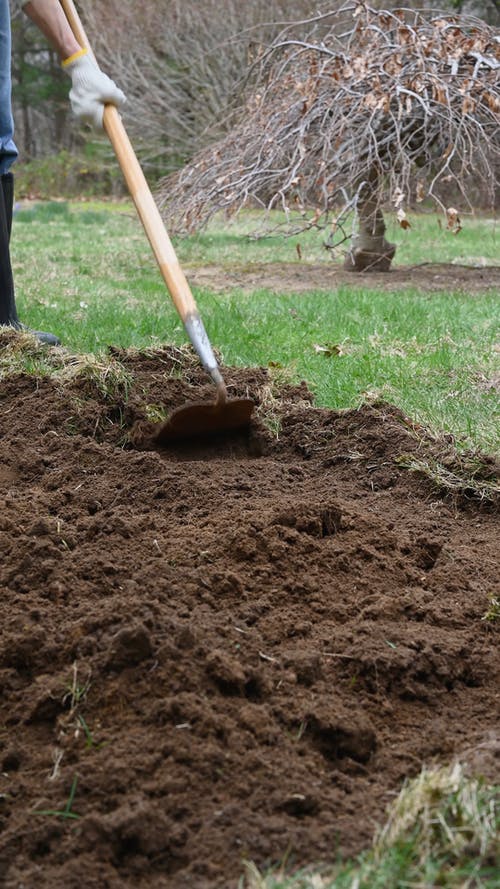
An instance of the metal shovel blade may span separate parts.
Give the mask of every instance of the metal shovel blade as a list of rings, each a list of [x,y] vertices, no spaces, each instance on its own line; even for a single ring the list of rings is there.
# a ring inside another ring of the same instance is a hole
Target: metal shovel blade
[[[255,404],[251,399],[232,399],[222,402],[209,403],[197,402],[186,405],[174,410],[167,420],[159,428],[155,436],[156,443],[166,445],[184,439],[194,439],[234,433],[249,427]]]

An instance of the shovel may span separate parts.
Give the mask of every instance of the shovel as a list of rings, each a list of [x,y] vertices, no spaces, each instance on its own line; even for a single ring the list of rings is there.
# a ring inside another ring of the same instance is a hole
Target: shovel
[[[226,387],[189,285],[182,270],[158,209],[117,110],[113,105],[106,105],[104,110],[103,125],[114,150],[132,198],[174,305],[184,325],[187,334],[205,369],[217,388],[216,401],[209,403],[199,402],[189,403],[173,411],[154,435],[158,444],[166,444],[179,439],[230,433],[249,426],[255,403],[249,399],[228,399]],[[77,41],[95,58],[73,0],[60,0],[66,16]]]

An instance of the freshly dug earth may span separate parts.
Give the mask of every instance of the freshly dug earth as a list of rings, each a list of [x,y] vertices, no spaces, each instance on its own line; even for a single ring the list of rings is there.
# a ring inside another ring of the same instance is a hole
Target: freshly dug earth
[[[274,392],[264,369],[226,370],[231,393],[254,396],[261,410],[249,436],[158,451],[151,445],[151,405],[173,407],[188,399],[213,395],[201,371],[177,349],[147,354],[115,353],[113,361],[130,375],[128,388],[103,391],[91,375],[77,374],[67,383],[19,375],[2,381],[0,392],[0,566],[2,635],[0,645],[0,884],[7,889],[123,889],[236,887],[245,858],[264,868],[288,855],[289,868],[354,854],[366,847],[403,780],[429,763],[474,758],[477,750],[493,748],[498,702],[496,622],[482,619],[498,589],[498,516],[492,503],[474,501],[472,489],[452,497],[403,465],[411,459],[453,461],[451,446],[435,443],[394,409],[381,405],[340,413],[312,408],[306,386]],[[279,438],[268,431],[280,424]]]

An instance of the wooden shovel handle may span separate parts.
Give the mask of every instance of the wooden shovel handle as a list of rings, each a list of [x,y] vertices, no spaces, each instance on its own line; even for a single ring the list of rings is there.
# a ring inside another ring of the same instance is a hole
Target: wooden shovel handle
[[[105,105],[103,125],[114,150],[132,198],[173,302],[183,322],[199,314],[188,283],[178,261],[176,254],[152,194],[136,156],[116,107],[112,105]],[[74,35],[80,45],[86,48],[95,60],[94,55],[73,0],[60,0],[62,6]]]

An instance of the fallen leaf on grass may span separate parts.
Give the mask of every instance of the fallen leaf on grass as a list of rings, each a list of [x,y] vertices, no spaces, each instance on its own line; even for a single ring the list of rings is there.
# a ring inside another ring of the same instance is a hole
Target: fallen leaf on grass
[[[411,224],[407,218],[405,211],[400,207],[397,212],[397,217],[399,224],[403,229],[407,229],[411,228]]]
[[[323,345],[317,344],[313,344],[314,351],[318,354],[322,354],[326,357],[341,357],[347,354],[347,352],[341,344],[328,343]]]
[[[460,218],[458,212],[455,208],[451,207],[446,210],[447,224],[447,229],[451,231],[455,234],[458,234],[462,228]]]

